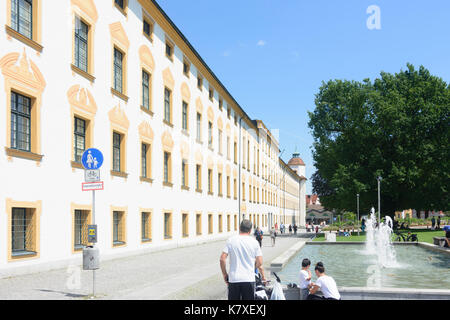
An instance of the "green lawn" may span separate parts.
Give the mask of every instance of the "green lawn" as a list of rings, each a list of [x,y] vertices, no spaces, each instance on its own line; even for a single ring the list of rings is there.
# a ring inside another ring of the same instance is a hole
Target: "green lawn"
[[[442,237],[446,235],[443,230],[437,231],[433,231],[425,229],[418,229],[416,230],[410,230],[411,233],[417,234],[419,242],[433,243],[433,237]],[[360,232],[360,236],[357,235],[356,231],[352,236],[348,237],[342,236],[337,236],[336,239],[337,242],[343,242],[347,241],[354,242],[364,242],[366,239],[365,233]],[[325,241],[324,235],[319,235],[312,241]],[[401,232],[407,235],[408,231],[405,230]]]

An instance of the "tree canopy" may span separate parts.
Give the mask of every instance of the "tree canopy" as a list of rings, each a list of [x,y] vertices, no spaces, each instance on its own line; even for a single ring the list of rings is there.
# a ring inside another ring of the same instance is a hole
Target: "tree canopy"
[[[360,212],[367,213],[371,207],[377,208],[377,177],[381,175],[381,213],[392,215],[394,211],[412,208],[419,210],[448,210],[450,201],[449,197],[450,181],[450,146],[449,142],[450,130],[449,114],[450,110],[450,85],[438,77],[431,75],[429,71],[422,66],[417,70],[408,63],[407,70],[394,74],[381,72],[380,77],[372,81],[366,79],[361,82],[342,80],[332,80],[323,83],[316,95],[314,112],[309,112],[309,124],[314,138],[313,157],[317,171],[312,175],[313,191],[319,195],[322,204],[327,208],[331,209],[356,211],[356,194],[360,194]]]

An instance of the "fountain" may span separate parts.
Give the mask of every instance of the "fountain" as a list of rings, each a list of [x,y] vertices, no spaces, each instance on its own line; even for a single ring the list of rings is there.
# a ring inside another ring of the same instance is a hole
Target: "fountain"
[[[393,224],[392,219],[388,216],[385,217],[385,221],[380,223],[376,226],[377,221],[374,208],[372,208],[371,213],[366,224],[366,247],[365,254],[370,255],[376,255],[379,266],[387,268],[394,268],[399,266],[396,260],[396,253],[391,238],[393,230],[392,229]]]

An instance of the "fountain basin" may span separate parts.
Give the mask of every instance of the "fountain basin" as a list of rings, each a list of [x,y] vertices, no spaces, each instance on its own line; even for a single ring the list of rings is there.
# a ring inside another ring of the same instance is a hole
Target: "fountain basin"
[[[375,288],[375,289],[386,288],[413,289],[450,290],[450,256],[447,252],[433,251],[415,243],[394,244],[398,266],[394,268],[382,268],[378,267],[376,255],[366,255],[364,243],[314,243],[310,242],[297,253],[283,266],[282,270],[277,273],[285,284],[292,282],[298,284],[298,273],[300,269],[301,261],[305,258],[309,258],[312,262],[311,270],[313,274],[313,281],[316,280],[314,269],[314,264],[322,260],[326,269],[326,273],[334,278],[339,287]]]

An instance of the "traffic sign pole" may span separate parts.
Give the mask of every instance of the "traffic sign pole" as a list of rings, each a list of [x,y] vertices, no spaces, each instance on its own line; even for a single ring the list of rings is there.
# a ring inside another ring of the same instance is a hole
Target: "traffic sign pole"
[[[95,190],[92,190],[92,203],[93,219],[93,223],[95,226]],[[95,296],[95,270],[93,270],[93,295],[92,293],[93,299]],[[93,243],[93,247],[95,248],[96,243]]]

